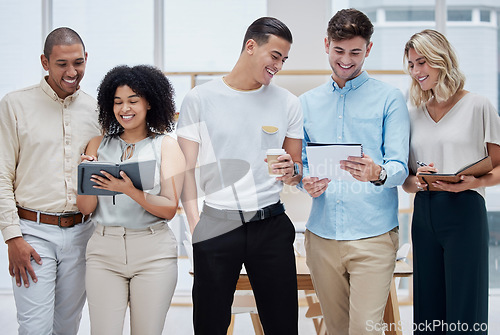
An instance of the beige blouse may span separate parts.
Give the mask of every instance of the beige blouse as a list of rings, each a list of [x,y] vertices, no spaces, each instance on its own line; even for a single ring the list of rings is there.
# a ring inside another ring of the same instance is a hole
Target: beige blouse
[[[411,129],[409,166],[411,173],[415,174],[417,167],[416,160],[421,161],[427,164],[433,163],[440,173],[453,173],[487,155],[487,143],[492,143],[500,145],[500,118],[496,110],[487,98],[473,93],[468,93],[455,104],[446,115],[437,122],[432,119],[425,107],[419,108],[410,108]],[[479,187],[476,191],[485,196],[485,189]]]

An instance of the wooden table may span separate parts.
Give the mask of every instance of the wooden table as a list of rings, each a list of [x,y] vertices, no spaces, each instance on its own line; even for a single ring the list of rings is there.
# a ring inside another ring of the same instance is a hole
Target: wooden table
[[[413,274],[412,267],[407,263],[402,260],[396,261],[396,266],[390,289],[389,295],[384,314],[384,321],[388,326],[388,330],[384,331],[386,335],[402,335],[402,329],[400,329],[400,319],[399,306],[395,282],[395,277],[408,277]],[[298,290],[313,291],[314,289],[310,275],[309,269],[306,264],[305,257],[296,257]],[[238,281],[236,289],[239,290],[252,290],[247,273],[242,272]]]

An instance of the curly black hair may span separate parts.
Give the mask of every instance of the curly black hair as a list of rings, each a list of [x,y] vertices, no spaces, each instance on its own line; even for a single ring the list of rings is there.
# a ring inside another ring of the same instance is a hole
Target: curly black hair
[[[173,130],[175,111],[176,113],[175,104],[173,98],[174,92],[173,87],[162,71],[153,66],[147,65],[139,65],[131,67],[124,65],[113,67],[105,76],[99,85],[97,99],[99,111],[99,122],[103,130],[105,135],[117,135],[122,133],[123,129],[116,119],[113,109],[116,89],[121,86],[127,85],[138,95],[146,100],[149,104],[151,108],[147,113],[146,118],[147,125],[149,133],[158,134],[168,132]]]

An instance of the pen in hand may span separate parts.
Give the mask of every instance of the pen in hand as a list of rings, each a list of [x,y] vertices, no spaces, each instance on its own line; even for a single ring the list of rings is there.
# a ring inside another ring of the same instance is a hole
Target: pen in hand
[[[419,167],[423,167],[428,166],[427,164],[418,160],[417,159],[416,163]],[[429,173],[437,173],[434,171],[429,171]]]
[[[416,163],[418,166],[422,167],[427,166],[427,164],[423,162],[417,160]]]

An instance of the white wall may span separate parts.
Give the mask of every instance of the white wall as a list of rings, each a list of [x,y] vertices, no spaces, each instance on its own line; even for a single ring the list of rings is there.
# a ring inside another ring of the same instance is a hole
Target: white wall
[[[326,70],[330,69],[328,62],[327,55],[324,48],[324,40],[328,22],[331,17],[331,0],[311,0],[307,1],[297,0],[268,0],[268,15],[278,18],[288,26],[292,33],[294,41],[288,59],[282,70]],[[326,81],[327,76],[278,76],[274,79],[276,84],[285,87],[295,94],[298,95],[313,87],[317,86]]]

